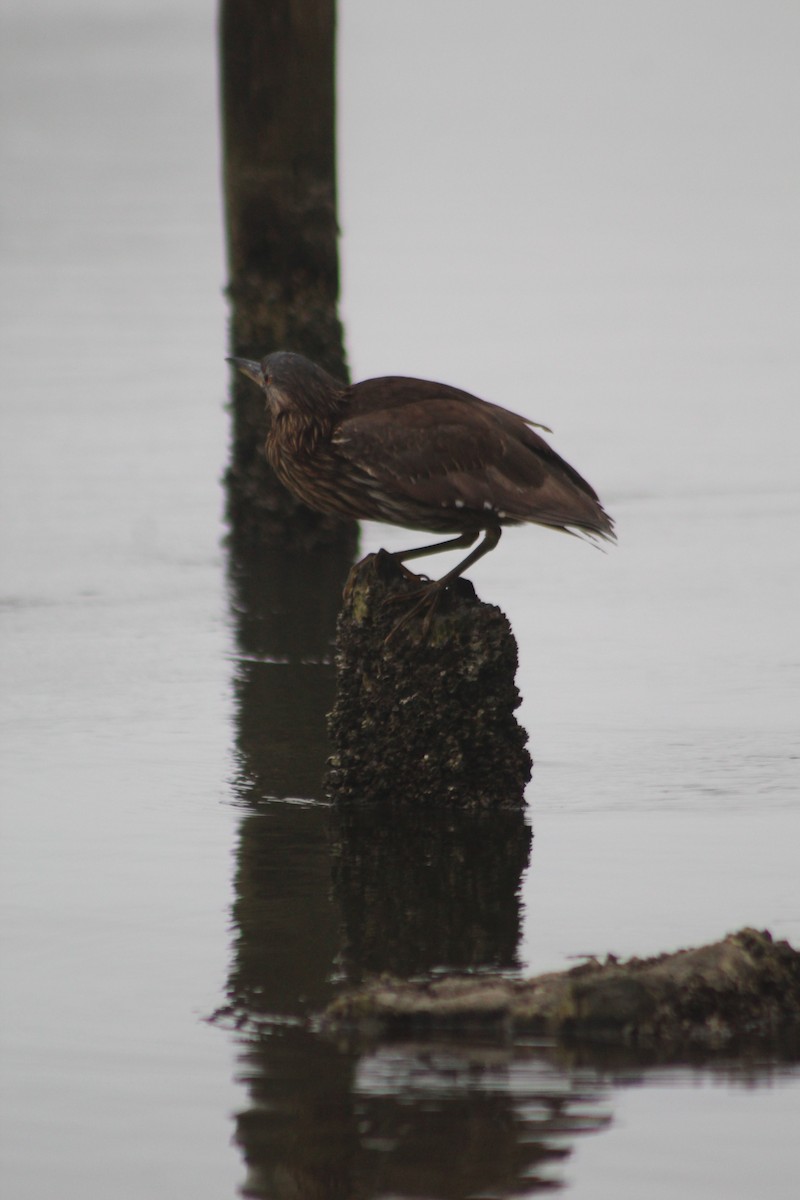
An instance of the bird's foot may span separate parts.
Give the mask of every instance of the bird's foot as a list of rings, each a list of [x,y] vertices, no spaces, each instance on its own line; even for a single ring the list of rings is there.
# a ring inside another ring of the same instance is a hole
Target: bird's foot
[[[412,591],[386,597],[382,606],[412,601],[411,606],[393,626],[384,641],[385,645],[389,644],[401,630],[422,613],[425,613],[422,625],[422,640],[426,639],[429,635],[433,619],[440,600],[445,588],[437,581],[426,580],[421,586]]]
[[[391,559],[393,564],[405,578],[417,584],[425,585],[431,582],[430,578],[427,575],[415,572],[405,565],[402,559],[392,552],[382,551],[380,553],[385,554]]]
[[[428,585],[431,581],[428,576],[415,573],[405,566],[403,562],[390,552],[381,549],[374,555],[369,555],[352,566],[343,589],[343,599],[345,603],[349,601],[361,576],[362,570],[370,559],[374,560],[379,578],[383,579],[387,583],[395,580],[398,576],[393,576],[393,572],[398,572],[400,577],[408,580],[419,586]],[[410,593],[392,595],[383,602],[405,601]]]

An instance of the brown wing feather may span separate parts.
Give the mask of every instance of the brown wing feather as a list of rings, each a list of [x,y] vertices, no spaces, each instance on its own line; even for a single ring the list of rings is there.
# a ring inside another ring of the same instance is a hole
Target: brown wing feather
[[[493,404],[461,389],[442,383],[400,376],[370,378],[347,389],[347,406],[349,418],[377,412],[384,414],[388,411],[419,405],[429,406],[434,401],[452,401],[469,407],[472,413],[483,412],[492,414],[497,422],[510,435],[524,444],[542,461],[557,466],[582,490],[594,500],[598,500],[597,494],[590,484],[539,435],[534,430],[538,428],[550,432],[548,428],[498,405]]]
[[[391,493],[424,505],[474,514],[476,524],[486,523],[491,515],[506,521],[530,521],[558,527],[571,526],[610,537],[612,526],[589,485],[538,436],[523,418],[445,385],[389,377],[357,385],[351,390],[354,400],[334,437],[337,450]]]

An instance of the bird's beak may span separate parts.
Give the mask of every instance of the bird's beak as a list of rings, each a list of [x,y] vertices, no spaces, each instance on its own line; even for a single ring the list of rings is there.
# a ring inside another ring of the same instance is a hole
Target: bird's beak
[[[261,387],[264,387],[264,375],[260,363],[256,361],[243,358],[232,357],[228,357],[226,361],[230,363],[245,375]]]

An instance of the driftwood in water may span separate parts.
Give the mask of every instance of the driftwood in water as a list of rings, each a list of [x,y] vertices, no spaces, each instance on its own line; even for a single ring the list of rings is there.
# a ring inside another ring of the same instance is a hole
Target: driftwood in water
[[[328,721],[333,750],[327,786],[333,799],[468,811],[522,808],[524,787],[531,774],[531,759],[525,745],[528,736],[513,715],[521,700],[514,682],[518,650],[507,619],[498,608],[479,602],[469,581],[458,580],[443,594],[428,631],[418,616],[391,636],[392,629],[413,602],[412,594],[419,585],[391,556],[383,552],[366,558],[351,572],[337,634],[337,701]]]
[[[521,980],[485,975],[439,977],[426,982],[409,983],[383,978],[341,996],[328,1009],[324,1020],[328,1030],[354,1028],[373,1033],[492,1030],[513,1036],[526,1034],[553,1037],[565,1042],[594,1042],[648,1048],[728,1047],[750,1040],[777,1040],[800,1032],[800,953],[785,941],[775,942],[769,933],[744,929],[718,943],[645,960],[587,962],[568,971]]]

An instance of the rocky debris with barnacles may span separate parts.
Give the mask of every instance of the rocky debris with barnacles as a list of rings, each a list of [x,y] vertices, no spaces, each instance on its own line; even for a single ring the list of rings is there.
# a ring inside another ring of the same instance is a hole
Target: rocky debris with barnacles
[[[383,977],[342,995],[327,1009],[322,1024],[329,1032],[353,1030],[374,1036],[433,1033],[493,1033],[507,1037],[539,1035],[565,1043],[605,1044],[657,1050],[726,1049],[753,1042],[779,1043],[800,1035],[800,953],[785,941],[774,941],[769,932],[745,928],[713,944],[647,959],[587,961],[567,971],[545,974],[527,980],[494,974],[440,974],[426,981],[411,982]]]
[[[526,733],[514,716],[521,699],[516,687],[517,645],[507,619],[497,607],[480,602],[470,582],[458,578],[441,593],[434,609],[408,615],[423,582],[383,551],[366,558],[352,570],[338,624],[336,649],[337,697],[328,721],[332,750],[326,788],[333,799],[420,806],[449,806],[464,811],[523,808],[523,791],[532,771]]]

